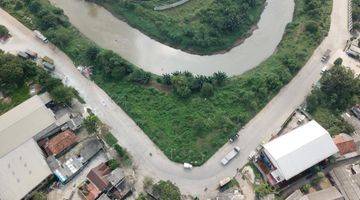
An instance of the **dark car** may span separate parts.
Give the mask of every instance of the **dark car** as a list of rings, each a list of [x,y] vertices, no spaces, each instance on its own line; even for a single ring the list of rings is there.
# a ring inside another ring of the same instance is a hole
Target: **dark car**
[[[360,105],[357,105],[351,108],[351,112],[353,113],[356,118],[360,119]]]
[[[229,140],[230,144],[231,143],[238,139],[239,135],[238,134],[234,134],[236,135],[231,136]]]

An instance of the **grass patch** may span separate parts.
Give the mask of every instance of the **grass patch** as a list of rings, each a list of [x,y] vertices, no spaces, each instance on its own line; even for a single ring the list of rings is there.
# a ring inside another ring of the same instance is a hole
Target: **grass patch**
[[[284,36],[275,53],[260,65],[247,73],[230,78],[225,85],[214,88],[214,95],[206,99],[198,94],[194,94],[184,100],[172,93],[164,92],[148,85],[142,85],[131,82],[126,78],[122,79],[112,73],[113,78],[104,75],[108,70],[108,66],[104,66],[97,58],[105,51],[99,48],[100,54],[93,60],[89,59],[87,53],[89,48],[95,45],[87,39],[68,23],[62,12],[52,6],[46,0],[41,0],[42,9],[47,11],[57,23],[49,28],[44,29],[44,20],[31,12],[24,6],[20,9],[16,10],[14,5],[21,0],[5,0],[0,3],[3,7],[20,20],[32,28],[37,27],[52,41],[57,45],[78,65],[90,65],[95,66],[93,79],[117,104],[121,106],[144,131],[155,144],[173,161],[190,163],[194,165],[201,165],[209,158],[223,145],[227,142],[229,137],[235,133],[253,117],[277,94],[280,89],[292,79],[308,59],[327,33],[330,23],[330,17],[332,1],[318,0],[309,0],[316,3],[317,7],[309,7],[308,0],[295,0],[296,4],[293,22],[287,25]],[[53,36],[54,32],[65,32],[66,38],[66,43],[60,42]],[[112,58],[123,66],[130,66],[130,64],[114,54]]]
[[[112,147],[116,144],[118,140],[111,134],[113,133],[107,132],[109,133],[105,133],[103,137],[106,143],[111,147]]]
[[[259,20],[265,4],[265,0],[255,0],[250,3],[246,0],[226,0],[222,1],[206,0],[192,0],[182,5],[175,8],[163,11],[154,11],[154,7],[173,2],[173,1],[156,0],[140,1],[101,0],[100,0],[94,1],[103,6],[116,16],[127,21],[132,26],[161,42],[183,50],[201,54],[210,54],[219,51],[229,49],[240,39],[248,36],[250,30]]]
[[[1,101],[0,102],[0,115],[4,114],[6,112],[16,106],[23,102],[29,98],[30,98],[29,89],[28,87],[24,85],[24,86],[21,87],[16,89],[17,90],[11,90],[10,92],[7,96],[11,98],[11,102],[9,103],[5,103]]]

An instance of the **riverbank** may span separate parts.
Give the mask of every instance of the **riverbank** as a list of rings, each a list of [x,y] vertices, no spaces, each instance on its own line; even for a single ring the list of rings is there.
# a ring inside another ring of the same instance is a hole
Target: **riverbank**
[[[75,63],[85,65],[94,64],[98,73],[93,77],[96,83],[105,90],[114,101],[122,107],[164,153],[170,159],[177,162],[189,162],[195,165],[201,165],[225,143],[231,135],[235,133],[260,111],[279,91],[287,83],[295,76],[299,69],[303,66],[315,49],[325,36],[329,28],[332,1],[328,1],[311,10],[307,7],[304,0],[296,0],[296,7],[293,21],[288,25],[284,36],[275,54],[253,70],[239,76],[232,77],[225,86],[219,88],[214,91],[214,97],[204,98],[199,95],[194,95],[187,99],[180,99],[172,93],[168,94],[155,89],[132,83],[125,79],[109,79],[100,73],[105,70],[102,65],[98,65],[87,58],[86,52],[94,44],[79,33],[74,27],[64,22],[64,17],[59,10],[42,0],[43,9],[49,10],[60,23],[48,30],[42,30],[47,36],[73,59]],[[15,4],[0,4],[21,21],[31,27],[40,27],[42,20],[24,8],[20,10],[15,10]],[[118,57],[125,65],[132,65]],[[55,31],[60,33],[55,37],[51,34]],[[64,36],[66,43],[60,40]],[[27,17],[33,18],[30,22]],[[316,29],[312,28],[315,23]]]
[[[236,41],[243,40],[250,36],[252,32],[251,28],[257,25],[265,5],[265,0],[256,0],[250,6],[246,1],[238,2],[231,0],[226,1],[219,4],[211,0],[193,0],[181,6],[163,11],[157,11],[152,8],[157,5],[156,1],[148,1],[140,3],[113,1],[96,1],[96,3],[104,7],[115,16],[147,35],[151,38],[176,49],[179,49],[188,53],[200,55],[213,55],[229,51],[236,45]],[[242,13],[240,17],[238,13]]]

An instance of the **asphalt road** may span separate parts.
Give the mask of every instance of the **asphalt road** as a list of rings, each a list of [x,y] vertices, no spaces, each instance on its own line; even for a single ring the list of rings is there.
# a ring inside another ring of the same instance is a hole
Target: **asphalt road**
[[[248,154],[253,150],[263,141],[267,140],[271,135],[279,130],[282,124],[295,108],[301,104],[311,90],[313,84],[319,80],[321,69],[324,65],[319,61],[326,49],[331,49],[333,53],[342,50],[349,36],[347,29],[347,0],[333,0],[332,20],[329,35],[316,50],[310,59],[294,79],[275,96],[262,111],[255,116],[239,133],[240,137],[236,143],[225,145],[202,166],[190,170],[184,170],[181,164],[171,162],[167,158],[146,135],[120,107],[116,105],[104,91],[91,81],[83,77],[77,70],[72,62],[63,52],[48,44],[44,44],[35,37],[32,32],[3,10],[0,9],[0,23],[8,28],[13,37],[5,44],[0,44],[0,49],[14,53],[19,50],[31,49],[37,52],[42,56],[46,55],[54,59],[56,67],[55,73],[64,80],[67,76],[67,84],[75,88],[103,122],[108,124],[119,141],[120,145],[124,146],[130,152],[137,167],[137,172],[140,177],[148,176],[156,179],[171,180],[186,194],[196,195],[204,199],[215,194],[218,181],[227,176],[232,176],[236,173],[236,169],[246,165]],[[225,167],[221,166],[220,161],[225,154],[232,149],[235,145],[241,148],[240,155]],[[105,101],[106,107],[100,102]],[[205,193],[204,187],[209,188]],[[336,58],[332,57],[331,62]]]

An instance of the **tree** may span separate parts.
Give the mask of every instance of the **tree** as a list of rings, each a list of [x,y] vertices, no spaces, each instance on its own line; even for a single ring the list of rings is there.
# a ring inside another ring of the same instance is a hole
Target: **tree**
[[[186,98],[190,96],[191,95],[191,91],[189,87],[189,84],[187,78],[183,75],[176,75],[171,78],[172,86],[173,84],[175,94],[182,98]]]
[[[151,76],[152,75],[148,72],[145,72],[145,71],[141,69],[137,69],[133,71],[129,76],[129,80],[136,83],[145,84],[149,83]]]
[[[213,75],[213,77],[215,81],[216,84],[220,85],[220,86],[224,84],[228,77],[227,76],[225,72],[222,72],[218,71],[220,72],[215,72]]]
[[[327,105],[334,108],[342,110],[346,108],[352,101],[355,94],[359,94],[360,80],[359,78],[354,78],[354,74],[352,70],[346,68],[338,65],[336,65],[326,72],[324,74],[320,81],[321,85],[321,91],[326,95],[327,99]]]
[[[314,21],[309,21],[305,26],[306,31],[307,31],[312,34],[314,34],[318,32],[318,27],[319,25]]]
[[[73,89],[69,87],[65,86],[61,84],[61,85],[56,86],[54,89],[49,91],[50,96],[51,96],[55,103],[63,105],[71,105],[73,97],[75,96],[73,92]]]
[[[96,132],[97,132],[100,122],[100,120],[93,114],[91,115],[90,115],[84,119],[83,123],[85,127],[88,132],[88,133],[92,134]]]
[[[334,65],[335,65],[339,66],[342,65],[343,59],[342,58],[338,58],[334,61]]]
[[[92,61],[94,61],[99,53],[100,51],[100,49],[96,46],[90,46],[86,51],[86,57]]]
[[[0,26],[0,38],[3,37],[9,36],[9,32],[7,28],[5,26],[1,25]]]
[[[201,92],[202,96],[206,97],[210,97],[213,96],[214,92],[214,89],[212,84],[208,83],[204,83],[201,89]]]
[[[29,5],[28,6],[29,11],[33,13],[36,13],[40,11],[41,5],[38,1],[31,1]]]
[[[107,161],[107,164],[111,170],[113,170],[119,167],[119,164],[117,160],[115,159],[111,159]]]
[[[162,180],[160,181],[154,185],[152,191],[153,191],[153,195],[163,200],[180,200],[181,198],[181,194],[179,188],[169,181],[162,181]]]

